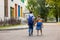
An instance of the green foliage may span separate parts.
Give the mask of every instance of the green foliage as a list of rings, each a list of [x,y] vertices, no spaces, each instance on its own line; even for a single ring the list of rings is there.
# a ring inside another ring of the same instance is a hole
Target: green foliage
[[[49,11],[48,18],[53,18],[55,13],[54,12],[55,9],[52,9]]]
[[[41,15],[42,18],[47,19],[47,17],[56,17],[56,19],[59,15],[60,18],[60,0],[48,0],[50,1],[42,0],[28,0],[28,3],[27,8],[30,10],[32,10],[35,16],[40,15]],[[46,9],[45,4],[49,4],[49,7],[47,8]]]
[[[49,0],[49,1],[46,1],[47,4],[49,4],[49,7],[51,8],[49,12],[50,13],[50,17],[51,17],[51,15],[54,15],[55,18],[56,18],[56,21],[58,21],[58,16],[60,17],[60,0]],[[51,14],[51,13],[53,13]],[[51,12],[52,11],[52,12]],[[49,16],[49,15],[48,16]]]
[[[28,4],[27,8],[30,10],[32,10],[35,16],[40,15],[41,15],[42,18],[44,18],[44,16],[47,16],[46,11],[45,4],[45,0],[28,0]]]
[[[24,4],[24,0],[20,0],[23,2]]]

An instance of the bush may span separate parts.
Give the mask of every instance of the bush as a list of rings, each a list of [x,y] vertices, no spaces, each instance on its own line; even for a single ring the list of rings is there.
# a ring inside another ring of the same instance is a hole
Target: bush
[[[21,20],[17,20],[12,18],[11,19],[3,21],[0,21],[0,26],[12,25],[20,24],[21,22]]]

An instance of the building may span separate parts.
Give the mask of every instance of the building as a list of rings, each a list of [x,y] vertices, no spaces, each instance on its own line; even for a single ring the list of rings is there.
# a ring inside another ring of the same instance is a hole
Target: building
[[[5,21],[3,20],[8,20],[12,18],[19,19],[21,17],[23,17],[23,15],[25,8],[26,2],[25,4],[26,0],[0,0],[0,20]]]

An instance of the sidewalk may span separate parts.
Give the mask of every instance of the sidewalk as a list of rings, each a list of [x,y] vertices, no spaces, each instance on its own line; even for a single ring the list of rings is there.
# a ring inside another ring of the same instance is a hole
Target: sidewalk
[[[19,26],[14,26],[13,28],[13,26],[5,28],[0,29],[0,31],[7,30],[15,30],[26,29],[28,28],[28,25],[17,25]]]
[[[57,23],[60,24],[60,22]]]
[[[0,31],[7,30],[15,30],[26,29],[28,28],[28,25],[20,25],[16,26],[13,26],[5,28],[4,28],[1,29],[0,27]],[[60,25],[60,23],[43,23],[44,27],[46,25],[57,25],[55,24]]]

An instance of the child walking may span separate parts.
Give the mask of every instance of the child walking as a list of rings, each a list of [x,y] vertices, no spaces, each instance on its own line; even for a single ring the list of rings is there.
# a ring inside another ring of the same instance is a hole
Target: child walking
[[[42,24],[43,26],[42,20],[38,14],[38,16],[36,22],[37,23],[36,28],[37,32],[37,36],[39,36],[39,30],[41,33],[42,36]]]

